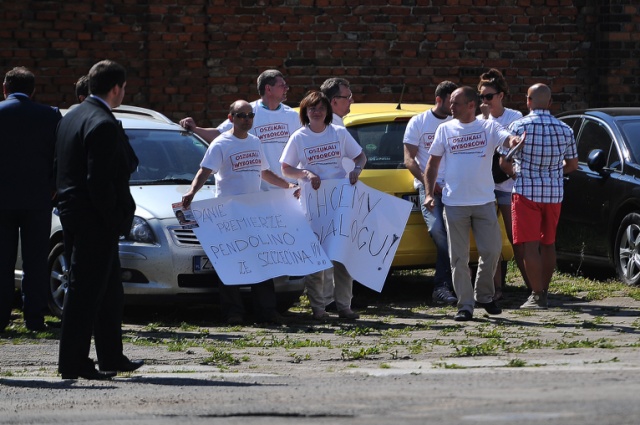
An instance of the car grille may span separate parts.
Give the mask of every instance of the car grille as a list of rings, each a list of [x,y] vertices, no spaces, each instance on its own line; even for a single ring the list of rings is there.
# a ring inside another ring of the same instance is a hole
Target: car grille
[[[168,229],[176,245],[191,246],[200,246],[200,243],[197,238],[192,229],[184,229],[180,226],[172,226],[168,228]]]

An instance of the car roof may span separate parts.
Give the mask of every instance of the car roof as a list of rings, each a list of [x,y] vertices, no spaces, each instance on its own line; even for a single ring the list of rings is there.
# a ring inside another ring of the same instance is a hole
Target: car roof
[[[395,121],[407,121],[412,117],[433,107],[435,105],[427,104],[408,104],[382,103],[353,103],[350,107],[350,113],[343,118],[345,126],[357,125],[371,123]]]
[[[560,113],[556,116],[560,117],[574,115],[589,115],[598,116],[607,115],[612,117],[635,116],[640,116],[640,107],[616,107],[612,108],[591,108],[569,111]]]
[[[116,118],[121,121],[124,129],[138,129],[161,130],[181,130],[186,131],[180,126],[172,121],[164,115],[154,110],[128,105],[120,105],[119,107],[112,110]],[[63,116],[70,110],[78,106],[78,104],[74,104],[67,109],[60,109]]]

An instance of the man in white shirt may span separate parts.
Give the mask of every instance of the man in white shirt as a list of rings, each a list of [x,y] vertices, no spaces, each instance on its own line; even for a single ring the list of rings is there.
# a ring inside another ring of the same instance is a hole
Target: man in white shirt
[[[353,95],[350,88],[350,84],[348,80],[341,78],[333,77],[324,81],[320,88],[321,92],[329,99],[333,112],[332,124],[344,127],[343,119],[350,111],[350,106],[353,102],[354,104]]]
[[[254,116],[253,107],[245,100],[238,100],[231,105],[228,117],[233,127],[216,137],[207,150],[189,191],[182,197],[183,207],[188,208],[196,194],[205,183],[211,174],[215,172],[217,192],[217,196],[229,196],[259,192],[261,179],[279,188],[290,188],[295,186],[277,175],[270,170],[263,149],[263,145],[257,137],[249,133],[252,127]],[[273,279],[252,285],[252,297],[257,321],[280,323],[284,320],[276,313],[276,302]],[[235,285],[221,285],[220,291],[223,310],[230,325],[242,324],[244,318],[244,310],[239,287]]]
[[[494,183],[491,171],[493,153],[500,144],[507,147],[517,139],[495,121],[477,120],[475,114],[479,101],[477,92],[470,87],[460,87],[452,93],[450,102],[453,119],[440,125],[436,131],[425,173],[425,206],[432,211],[435,207],[435,187],[440,163],[443,157],[446,161],[442,199],[444,206],[444,216],[447,229],[454,288],[458,299],[458,312],[453,319],[457,321],[472,321],[475,304],[483,308],[490,314],[498,314],[502,312],[493,299],[494,293],[493,277],[501,251],[501,236],[495,206]],[[479,255],[479,260],[475,286],[471,283],[469,264],[470,229],[474,236]]]
[[[422,213],[432,239],[436,247],[437,255],[435,270],[434,287],[431,299],[437,304],[456,305],[457,299],[453,292],[453,286],[451,274],[451,266],[449,257],[446,227],[444,223],[442,199],[442,188],[444,184],[444,162],[441,160],[434,192],[435,207],[431,211],[423,205],[425,198],[424,174],[429,156],[429,152],[436,129],[443,123],[451,120],[450,103],[450,96],[457,87],[452,81],[442,81],[435,90],[435,97],[436,105],[431,109],[415,116],[410,120],[406,128],[403,140],[404,146],[404,164],[414,177],[414,187],[418,190]]]
[[[286,100],[289,87],[280,71],[271,69],[262,72],[256,81],[260,99],[250,103],[255,114],[251,133],[260,139],[271,171],[277,175],[282,177],[279,160],[283,150],[291,134],[301,126],[298,114],[290,107],[282,103]],[[188,117],[180,120],[180,125],[197,134],[206,140],[211,141],[225,131],[229,130],[233,125],[229,118],[215,128],[204,128],[196,126],[193,118]],[[267,182],[263,181],[261,186],[263,190],[269,190],[277,187]]]

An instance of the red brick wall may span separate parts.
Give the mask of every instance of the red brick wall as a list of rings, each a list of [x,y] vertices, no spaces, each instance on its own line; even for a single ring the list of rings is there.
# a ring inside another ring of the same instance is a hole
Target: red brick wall
[[[156,109],[177,120],[192,114],[201,125],[218,124],[226,115],[227,105],[238,98],[257,99],[256,76],[267,68],[281,69],[291,87],[288,103],[296,106],[309,88],[317,88],[329,75],[349,78],[357,102],[398,101],[405,83],[403,102],[433,102],[434,85],[445,79],[475,87],[480,73],[493,66],[503,71],[512,89],[507,106],[524,110],[526,88],[539,81],[550,85],[554,93],[554,112],[588,106],[638,105],[640,82],[640,8],[635,0],[607,1],[597,0],[276,0],[160,0],[152,2],[138,0],[50,1],[25,0],[18,2],[0,1],[0,73],[19,65],[30,67],[37,75],[37,100],[66,107],[74,102],[73,83],[97,61],[107,57],[125,65],[129,73],[125,103]]]

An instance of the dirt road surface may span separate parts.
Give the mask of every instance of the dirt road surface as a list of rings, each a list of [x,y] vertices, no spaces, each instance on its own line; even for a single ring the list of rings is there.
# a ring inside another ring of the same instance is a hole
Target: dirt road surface
[[[525,311],[516,309],[527,295],[522,291],[508,292],[502,316],[490,316],[478,308],[471,323],[453,322],[454,307],[430,307],[421,294],[365,301],[361,320],[348,322],[335,318],[323,323],[312,321],[307,308],[290,311],[288,325],[225,327],[208,308],[185,308],[157,313],[129,311],[125,328],[125,352],[130,358],[144,359],[147,364],[136,372],[107,381],[62,381],[56,370],[58,343],[55,334],[23,336],[8,334],[0,339],[0,424],[202,424],[425,424],[638,424],[640,412],[640,302],[624,296],[589,302],[579,297],[551,297],[552,307],[546,311]]]

